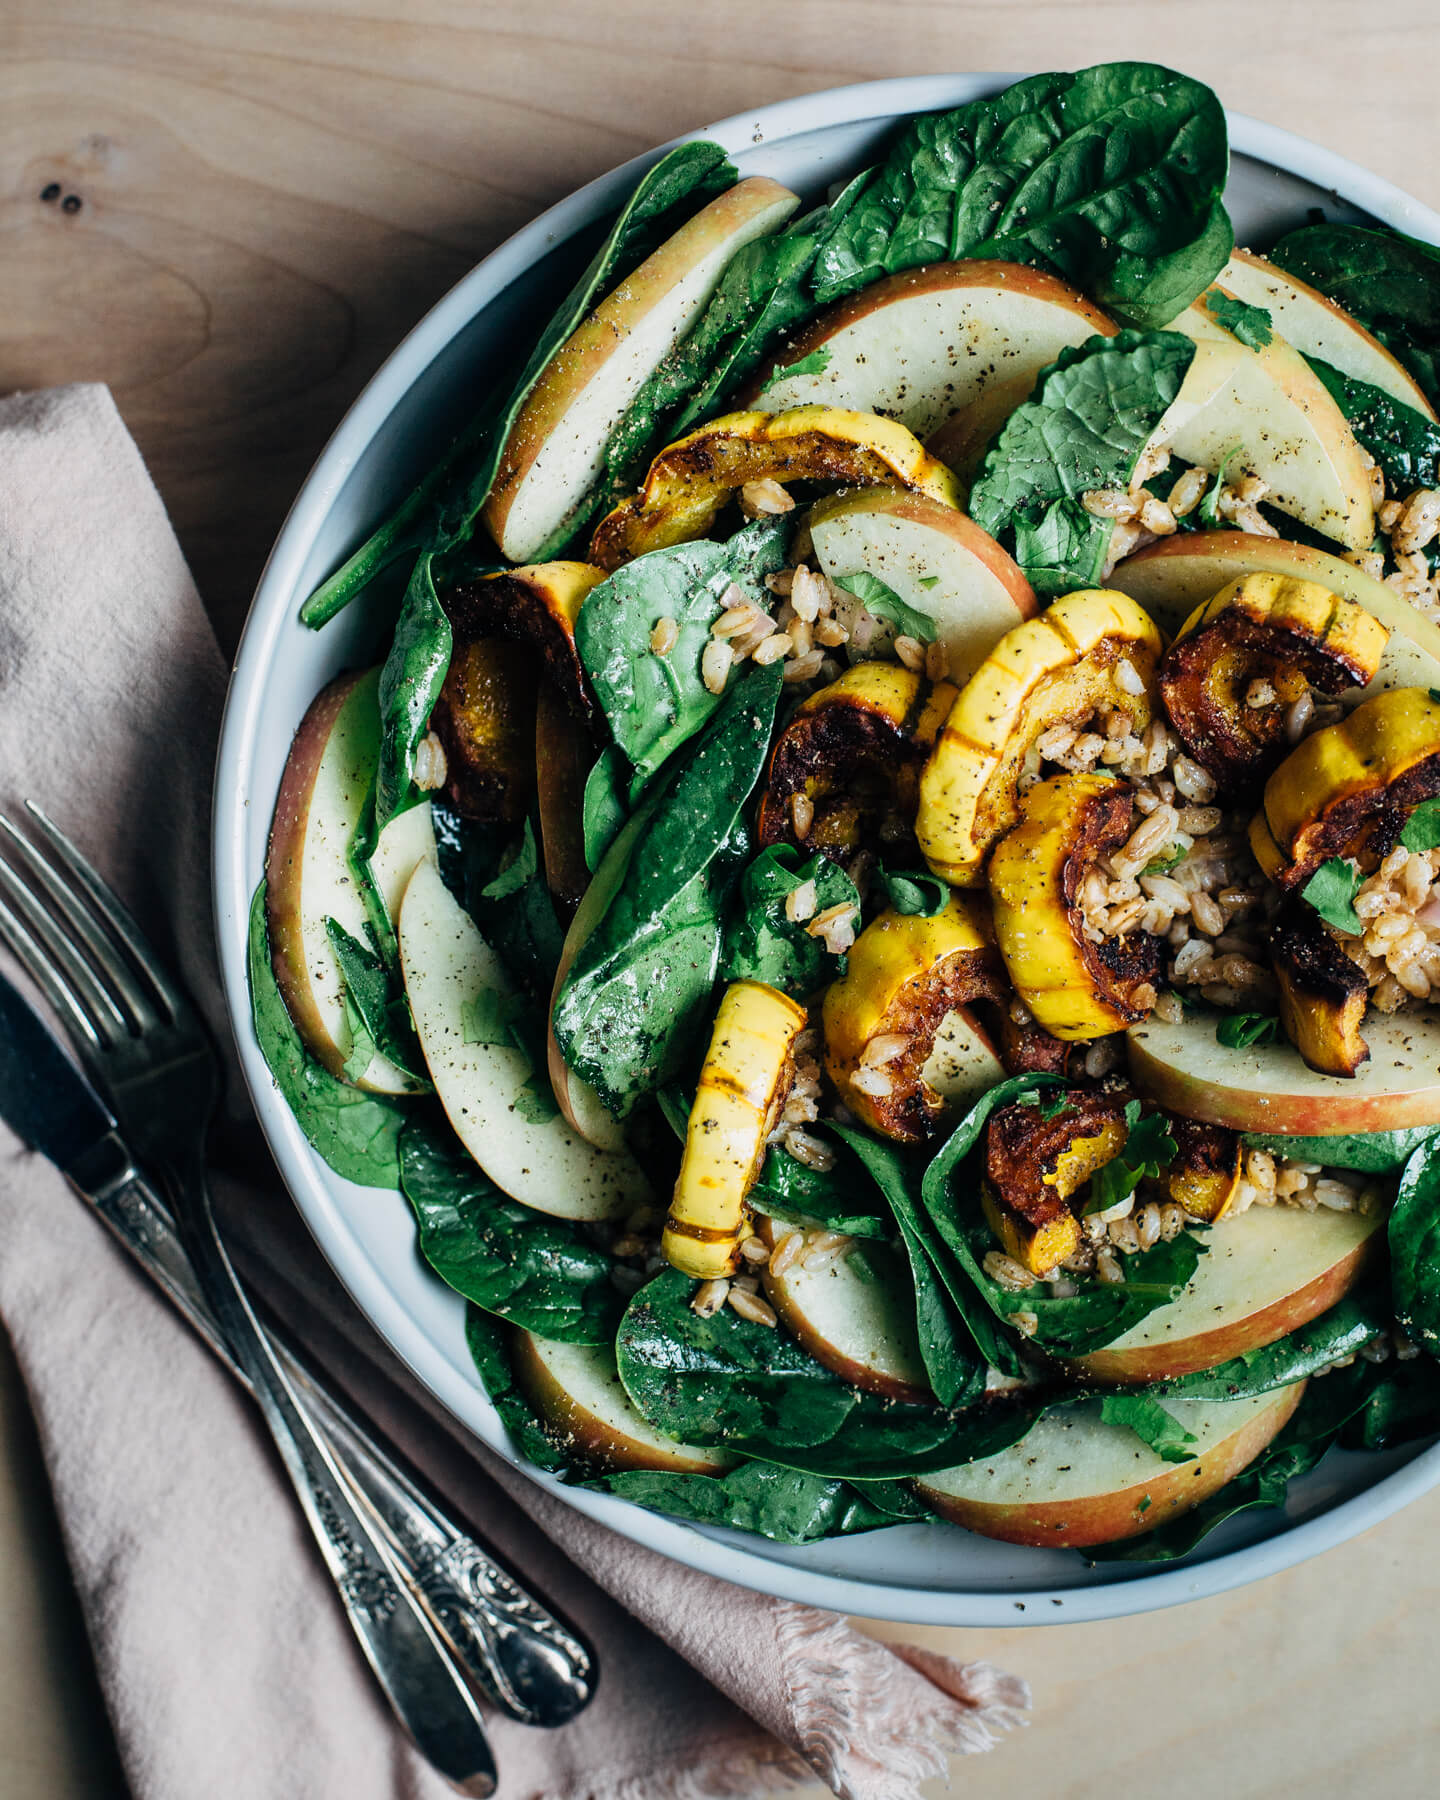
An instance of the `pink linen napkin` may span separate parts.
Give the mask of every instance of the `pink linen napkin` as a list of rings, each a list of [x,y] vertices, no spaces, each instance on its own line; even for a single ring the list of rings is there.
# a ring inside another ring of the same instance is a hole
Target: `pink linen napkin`
[[[34,1408],[66,1543],[125,1770],[137,1800],[438,1800],[449,1791],[393,1729],[250,1403],[49,1167],[0,1129],[0,1305]],[[944,1770],[947,1752],[988,1749],[1029,1703],[1025,1683],[993,1668],[872,1642],[834,1615],[748,1593],[632,1544],[538,1489],[445,1418],[372,1334],[314,1249],[250,1126],[229,1134],[216,1185],[227,1232],[248,1272],[347,1390],[479,1530],[589,1636],[603,1665],[597,1700],[570,1726],[548,1733],[493,1719],[502,1800],[706,1800],[820,1780],[853,1800],[918,1800],[915,1783]],[[170,957],[227,1042],[210,935],[207,810],[225,669],[162,505],[105,389],[76,387],[0,401],[0,808],[33,796],[87,848]]]

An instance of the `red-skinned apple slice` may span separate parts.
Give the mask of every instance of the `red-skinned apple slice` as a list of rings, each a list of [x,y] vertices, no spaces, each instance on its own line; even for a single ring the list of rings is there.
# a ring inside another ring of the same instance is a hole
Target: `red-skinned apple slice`
[[[909,605],[930,615],[949,654],[950,679],[965,681],[1007,630],[1034,614],[1039,603],[1027,579],[1009,554],[968,516],[925,497],[889,487],[843,491],[816,504],[809,517],[815,552],[824,573],[832,579],[865,571],[881,579]]]
[[[1121,1385],[1156,1381],[1211,1368],[1287,1336],[1334,1306],[1355,1285],[1384,1236],[1384,1214],[1256,1206],[1218,1224],[1205,1235],[1206,1251],[1190,1284],[1175,1301],[1154,1311],[1113,1342],[1066,1364],[1083,1378]]]
[[[266,860],[266,921],[277,984],[306,1047],[331,1073],[342,1077],[351,1048],[343,979],[325,927],[331,917],[363,943],[367,936],[367,913],[347,858],[379,757],[378,670],[343,673],[318,695],[296,731],[278,794]],[[414,867],[435,850],[429,802],[395,818],[382,835],[370,868],[392,920]],[[414,1080],[378,1053],[356,1083],[367,1090],[389,1093],[414,1091]]]
[[[518,1386],[561,1444],[584,1462],[610,1470],[635,1469],[714,1475],[733,1467],[736,1459],[723,1450],[682,1444],[661,1435],[636,1409],[620,1383],[613,1346],[583,1346],[553,1342],[518,1330],[512,1346],[514,1375]]]
[[[867,1240],[852,1254],[865,1257],[869,1267],[862,1273],[845,1255],[820,1268],[806,1269],[798,1257],[778,1275],[767,1270],[762,1279],[765,1293],[781,1322],[816,1361],[856,1387],[898,1401],[933,1402],[916,1334],[912,1282],[902,1259],[889,1246]],[[773,1248],[791,1228],[766,1217],[759,1220],[759,1235]]]
[[[1176,535],[1159,541],[1117,565],[1108,584],[1138,600],[1167,634],[1173,636],[1193,612],[1230,583],[1252,573],[1274,573],[1314,581],[1366,609],[1392,632],[1379,669],[1369,685],[1341,696],[1342,704],[1353,705],[1377,692],[1395,687],[1440,687],[1440,627],[1417,612],[1401,595],[1343,558],[1315,548],[1237,531],[1219,531]]]
[[[772,411],[813,403],[878,412],[899,420],[922,439],[958,413],[980,438],[988,437],[1031,392],[1038,373],[1065,349],[1096,335],[1114,335],[1118,327],[1076,290],[1052,275],[1015,263],[980,259],[929,265],[876,281],[828,310],[784,348],[785,365],[828,351],[822,370],[788,376],[783,366],[748,403]]]
[[[1166,1463],[1127,1427],[1103,1423],[1096,1401],[1047,1412],[1018,1443],[994,1457],[918,1479],[915,1491],[944,1518],[980,1534],[1007,1542],[1041,1547],[1078,1548],[1137,1536],[1182,1514],[1209,1497],[1256,1458],[1292,1415],[1306,1386],[1303,1381],[1271,1393],[1231,1402],[1166,1400],[1163,1404],[1196,1439],[1194,1459],[1181,1463]]]
[[[1291,1045],[1278,1043],[1233,1050],[1215,1042],[1213,1018],[1193,1017],[1172,1025],[1153,1016],[1126,1033],[1130,1073],[1137,1088],[1166,1108],[1183,1115],[1244,1131],[1324,1136],[1440,1125],[1440,1017],[1432,1010],[1381,1015],[1372,1009],[1364,1024],[1371,1055],[1354,1076],[1341,1079],[1309,1069]]]
[[[1344,373],[1378,387],[1431,420],[1437,416],[1420,387],[1399,361],[1352,315],[1312,287],[1259,256],[1237,248],[1215,284],[1242,301],[1268,311],[1275,330],[1304,355],[1324,360]]]
[[[1376,532],[1368,469],[1345,416],[1305,359],[1275,331],[1261,348],[1246,347],[1211,316],[1204,295],[1174,321],[1171,329],[1193,337],[1199,346],[1210,345],[1229,357],[1229,375],[1200,407],[1184,408],[1185,390],[1155,436],[1179,458],[1213,470],[1234,450],[1228,473],[1247,472],[1267,482],[1267,502],[1351,550],[1368,548]]]
[[[966,1112],[984,1094],[1007,1077],[998,1046],[973,1009],[958,1006],[944,1016],[936,1033],[934,1044],[922,1070],[922,1080],[946,1102],[946,1115],[953,1119]]]
[[[503,1004],[513,992],[498,958],[446,887],[434,861],[420,863],[408,885],[398,918],[401,966],[419,1040],[437,1094],[459,1138],[487,1175],[513,1199],[554,1216],[586,1220],[613,1217],[654,1201],[653,1188],[628,1151],[603,1152],[573,1131],[564,1118],[527,1102],[535,1097],[532,1068],[526,1055],[493,1025],[476,1029],[475,1004],[490,993]]]
[[[534,559],[582,502],[602,470],[605,446],[631,399],[709,301],[729,261],[744,245],[778,228],[799,203],[796,195],[767,177],[753,177],[740,182],[704,207],[613,291],[553,356],[511,427],[484,515],[486,526],[507,558],[521,564]]]

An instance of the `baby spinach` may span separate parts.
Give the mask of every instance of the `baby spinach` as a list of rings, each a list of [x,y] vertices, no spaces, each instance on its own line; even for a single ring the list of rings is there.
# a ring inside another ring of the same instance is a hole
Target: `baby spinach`
[[[1178,333],[1125,331],[1112,338],[1097,337],[1066,351],[1039,378],[1031,398],[1015,410],[990,448],[970,497],[970,514],[983,529],[1010,545],[1036,590],[1047,596],[1098,585],[1109,551],[1115,520],[1093,516],[1082,504],[1082,495],[1094,489],[1128,490],[1137,461],[1180,388],[1194,355],[1194,342]]]
[[[1130,1196],[1146,1176],[1157,1177],[1166,1172],[1177,1155],[1177,1147],[1165,1115],[1157,1110],[1142,1116],[1140,1101],[1130,1100],[1125,1105],[1126,1139],[1116,1156],[1096,1170],[1089,1183],[1089,1193],[1084,1209],[1085,1214],[1108,1210]]]
[[[809,934],[807,924],[812,915],[834,905],[851,904],[859,911],[859,893],[849,876],[831,859],[817,854],[801,864],[798,851],[788,844],[769,846],[747,866],[735,895],[721,955],[720,974],[725,981],[751,980],[764,983],[801,1000],[844,970],[844,961],[827,950],[823,939]],[[815,884],[815,903],[804,920],[793,920],[786,915],[787,898],[807,883]]]
[[[487,403],[477,420],[391,516],[308,598],[300,614],[305,623],[317,628],[335,616],[385,568],[409,553],[448,550],[466,538],[491,489],[506,435],[547,364],[589,311],[664,239],[710,199],[734,183],[738,173],[719,144],[698,140],[680,145],[663,156],[641,178],[584,272],[551,318],[507,398]]]
[[[526,819],[518,842],[508,851],[497,873],[469,897],[474,919],[510,974],[535,1004],[547,1008],[563,945],[563,935],[541,867],[532,824]]]
[[[1432,1136],[1416,1148],[1404,1167],[1388,1226],[1392,1287],[1396,1317],[1408,1335],[1440,1357],[1440,1136]]]
[[[1305,226],[1284,236],[1270,253],[1270,261],[1325,293],[1367,327],[1408,369],[1432,403],[1440,402],[1440,251],[1417,240],[1385,230],[1338,223],[1321,223]]]
[[[894,626],[897,635],[906,635],[924,643],[934,642],[939,634],[936,623],[930,615],[909,605],[889,585],[869,571],[860,571],[853,574],[836,577],[833,584],[850,593],[876,617]]]
[[[696,1285],[676,1270],[659,1273],[631,1301],[616,1337],[619,1372],[632,1401],[657,1429],[684,1442],[728,1445],[740,1452],[818,1475],[871,1480],[898,1479],[993,1454],[1023,1436],[1035,1417],[1031,1406],[997,1400],[958,1410],[885,1400],[855,1388],[823,1367],[782,1331],[749,1322],[727,1307],[703,1319],[690,1306]]]
[[[642,1470],[620,1471],[580,1484],[656,1510],[697,1522],[755,1532],[777,1542],[797,1545],[887,1527],[900,1522],[896,1515],[873,1503],[865,1487],[749,1459],[721,1477]],[[925,1516],[921,1508],[906,1517]]]
[[[1440,1127],[1427,1126],[1388,1131],[1330,1136],[1300,1136],[1252,1133],[1245,1136],[1246,1146],[1263,1148],[1292,1160],[1371,1173],[1384,1173],[1401,1167],[1419,1146],[1440,1134]]]
[[[1319,358],[1306,358],[1345,416],[1358,442],[1378,463],[1384,475],[1387,490],[1405,496],[1418,487],[1433,487],[1440,483],[1440,426],[1381,388],[1344,373]]]
[[[537,1414],[515,1383],[511,1343],[511,1326],[473,1304],[466,1309],[466,1340],[468,1349],[484,1389],[519,1451],[534,1465],[551,1472],[563,1469],[568,1459],[551,1438]]]
[[[779,664],[752,670],[733,683],[690,754],[666,776],[609,854],[595,880],[615,889],[609,905],[574,960],[555,998],[551,1026],[566,1062],[620,1117],[670,1075],[675,1056],[702,1028],[719,961],[722,909],[736,864],[749,847],[742,812],[763,767],[782,681]]]
[[[940,878],[923,871],[889,871],[882,866],[876,869],[876,878],[892,909],[899,914],[910,916],[933,917],[944,910],[950,899],[950,885]]]
[[[587,595],[576,625],[576,647],[619,747],[635,770],[630,801],[679,745],[694,735],[718,709],[722,698],[707,687],[701,675],[701,659],[715,621],[728,604],[728,590],[737,586],[745,599],[763,608],[770,600],[763,578],[783,567],[792,521],[767,517],[744,527],[727,543],[699,540],[652,551],[622,566]],[[652,648],[651,635],[660,619],[670,619],[679,630],[675,644],[663,653]]]
[[[1180,1463],[1193,1460],[1196,1452],[1191,1448],[1198,1440],[1152,1395],[1140,1393],[1108,1393],[1101,1400],[1102,1423],[1127,1427],[1157,1455],[1167,1462]]]
[[[1373,1289],[1348,1296],[1328,1311],[1274,1343],[1247,1351],[1218,1366],[1150,1384],[1146,1391],[1156,1396],[1225,1400],[1245,1398],[1288,1385],[1357,1352],[1384,1330],[1387,1309],[1383,1295]]]
[[[1301,890],[1302,896],[1327,924],[1344,933],[1361,936],[1364,928],[1354,909],[1354,900],[1363,879],[1356,865],[1347,859],[1332,857],[1323,862]]]
[[[405,1106],[385,1097],[369,1094],[331,1075],[306,1049],[277,986],[272,966],[265,910],[265,882],[260,883],[252,900],[249,925],[248,968],[253,1023],[260,1050],[300,1129],[323,1160],[340,1176],[366,1186],[396,1188],[399,1184],[397,1142],[405,1116]]]
[[[414,781],[414,759],[449,670],[454,634],[436,593],[432,554],[422,553],[416,560],[402,601],[394,636],[380,675],[381,742],[375,784],[375,827],[377,834],[394,818],[423,798]]]
[[[820,250],[815,277],[816,298],[825,302],[902,269],[968,257],[992,257],[1035,264],[1064,276],[1124,321],[1153,328],[1173,318],[1212,282],[1228,258],[1234,238],[1221,200],[1229,166],[1224,111],[1208,86],[1154,64],[1115,62],[1073,73],[1044,73],[945,113],[923,115],[911,121]]]
[[[1385,1450],[1440,1431],[1440,1364],[1427,1355],[1401,1362],[1393,1358],[1374,1367],[1373,1383],[1362,1407],[1345,1423],[1340,1440],[1342,1447],[1367,1450]]]
[[[400,1184],[416,1216],[421,1254],[442,1280],[478,1307],[540,1337],[578,1344],[611,1343],[625,1305],[610,1279],[612,1260],[573,1223],[541,1214],[507,1197],[448,1135],[415,1119],[405,1125],[399,1140]]]
[[[1212,318],[1247,348],[1260,351],[1271,343],[1273,336],[1273,322],[1269,312],[1217,289],[1206,298],[1206,307]]]
[[[753,1210],[788,1223],[821,1227],[864,1238],[881,1239],[892,1236],[892,1222],[875,1211],[873,1188],[844,1145],[829,1145],[837,1151],[835,1166],[823,1173],[799,1161],[778,1145],[769,1148],[758,1179],[747,1198]],[[824,1142],[829,1142],[829,1133],[814,1126],[806,1128]]]
[[[403,989],[396,975],[370,944],[360,942],[333,918],[326,919],[326,930],[344,979],[347,1000],[353,1008],[373,1054],[376,1050],[413,1078],[428,1087],[427,1072]],[[356,1074],[363,1074],[370,1058],[357,1067]]]
[[[586,866],[594,874],[628,818],[629,762],[617,745],[611,743],[603,749],[587,777],[582,800],[582,825]]]
[[[1265,1045],[1277,1041],[1279,1030],[1279,1017],[1267,1014],[1242,1012],[1225,1015],[1216,1023],[1215,1040],[1224,1047],[1242,1050],[1257,1045]]]

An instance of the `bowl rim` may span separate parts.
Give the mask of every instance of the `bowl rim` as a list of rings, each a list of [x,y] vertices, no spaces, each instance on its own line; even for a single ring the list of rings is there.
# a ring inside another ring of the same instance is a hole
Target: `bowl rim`
[[[547,1476],[515,1453],[488,1397],[449,1362],[354,1244],[331,1174],[309,1147],[273,1082],[248,1026],[247,933],[252,884],[247,855],[250,760],[264,713],[265,673],[299,597],[299,582],[324,520],[380,428],[430,365],[483,307],[548,251],[613,208],[638,175],[671,145],[703,136],[735,153],[828,127],[863,124],[953,106],[1022,79],[1017,73],[906,75],[830,88],[741,112],[627,160],[557,202],[501,243],[429,310],[383,362],[344,415],[298,492],[267,559],[242,631],[226,699],[217,760],[212,829],[214,920],[224,994],[251,1102],[286,1186],[332,1270],[380,1337],[456,1421],[522,1473],[595,1520],[687,1566],[784,1599],[893,1622],[967,1627],[1071,1623],[1125,1617],[1229,1591],[1296,1564],[1375,1525],[1440,1482],[1440,1444],[1423,1451],[1366,1490],[1276,1534],[1191,1566],[1164,1567],[1091,1586],[933,1590],[834,1574],[772,1559],[762,1550],[709,1537],[684,1522]],[[1440,243],[1440,215],[1350,159],[1280,128],[1226,109],[1232,152],[1300,177],[1397,229]],[[268,814],[274,795],[257,796]]]

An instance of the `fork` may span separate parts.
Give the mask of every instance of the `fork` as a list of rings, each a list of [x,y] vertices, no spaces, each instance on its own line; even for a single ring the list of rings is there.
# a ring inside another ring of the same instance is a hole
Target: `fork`
[[[239,1283],[214,1221],[205,1163],[205,1137],[219,1092],[216,1059],[197,1014],[94,869],[33,806],[50,854],[43,860],[5,820],[9,840],[20,845],[53,906],[48,908],[10,865],[0,861],[0,934],[69,1027],[82,1062],[124,1129],[140,1164],[156,1176],[205,1301],[255,1395],[358,1640],[399,1722],[423,1756],[463,1794],[492,1795],[497,1773],[476,1697],[382,1532],[343,1476],[338,1457],[314,1424]]]

